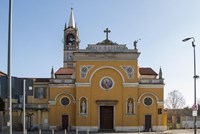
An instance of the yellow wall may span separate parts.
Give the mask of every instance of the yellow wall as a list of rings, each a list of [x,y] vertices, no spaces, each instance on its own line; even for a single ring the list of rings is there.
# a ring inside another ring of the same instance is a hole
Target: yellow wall
[[[52,87],[54,88],[50,88],[50,99],[51,101],[55,101],[57,103],[54,105],[50,105],[49,120],[50,125],[60,127],[58,128],[62,128],[62,115],[69,115],[69,116],[70,122],[69,120],[70,126],[74,126],[75,124],[75,118],[74,114],[76,109],[75,110],[76,104],[76,102],[74,102],[75,90],[73,87],[65,88],[58,88]],[[62,98],[63,97],[68,97],[70,101],[70,104],[67,106],[63,106],[60,101]]]
[[[152,115],[152,126],[161,126],[166,125],[166,114],[158,115],[158,107],[163,109],[163,105],[156,102],[163,102],[163,88],[151,88],[151,84],[148,88],[148,85],[141,85],[139,84],[137,60],[131,61],[76,61],[76,84],[52,84],[42,85],[47,87],[47,99],[36,99],[32,96],[28,97],[29,102],[34,103],[49,103],[49,111],[43,112],[35,112],[35,114],[32,122],[42,124],[45,118],[48,118],[49,124],[51,126],[55,126],[58,128],[62,128],[62,115],[69,115],[69,123],[70,127],[77,126],[95,126],[99,127],[99,116],[100,105],[95,101],[100,100],[110,100],[117,101],[117,103],[114,107],[114,127],[122,126],[126,127],[135,126],[133,127],[141,126],[145,126],[145,115]],[[100,87],[100,83],[101,79],[106,76],[113,79],[114,83],[114,87],[109,90],[105,90]],[[92,65],[92,67],[87,74],[85,79],[80,77],[80,66]],[[87,101],[87,114],[80,114],[80,99],[84,97]],[[134,102],[134,114],[127,114],[127,98],[132,98]],[[122,68],[122,66],[133,66],[134,70],[134,79],[129,79],[126,72]],[[70,101],[70,105],[66,106],[61,105],[60,101],[64,97],[68,97]],[[144,101],[145,97],[149,97],[153,99],[153,104],[149,106],[144,105]],[[134,84],[137,86],[124,86],[126,83],[130,84]],[[40,86],[39,84],[36,84],[35,87]]]

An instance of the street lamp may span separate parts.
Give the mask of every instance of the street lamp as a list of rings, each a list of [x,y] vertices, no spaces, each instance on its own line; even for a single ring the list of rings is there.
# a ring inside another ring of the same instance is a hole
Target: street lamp
[[[9,13],[8,28],[8,64],[7,69],[8,67],[7,71],[8,79],[8,108],[9,116],[8,123],[9,129],[8,133],[11,134],[12,134],[12,86],[11,88],[12,84],[11,69],[11,61],[12,57],[11,59],[12,41],[12,2],[13,4],[12,0],[9,0]]]
[[[196,74],[196,61],[195,50],[195,46],[194,41],[195,43],[195,38],[193,37],[188,37],[190,38],[186,38],[181,41],[185,42],[189,40],[192,40],[192,44],[194,55],[194,77],[193,75],[194,81],[194,105],[196,108],[197,103],[196,105],[196,79],[200,77],[197,75]],[[196,117],[195,115],[194,122],[194,134],[196,134],[197,127],[196,126]]]

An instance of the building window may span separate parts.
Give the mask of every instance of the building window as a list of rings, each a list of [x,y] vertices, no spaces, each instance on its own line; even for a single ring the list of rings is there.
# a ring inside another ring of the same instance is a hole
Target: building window
[[[153,102],[151,98],[150,97],[146,97],[144,100],[144,104],[147,106],[150,106]]]
[[[84,97],[82,97],[79,102],[79,107],[80,111],[79,109],[81,115],[84,115],[88,113],[88,103],[86,98]]]
[[[130,115],[134,114],[134,100],[132,98],[128,98],[126,104],[126,111],[128,112],[125,112],[129,115]]]
[[[177,116],[177,123],[181,124],[179,123],[181,123],[180,116]]]
[[[63,97],[63,99],[62,97],[60,101],[63,106],[68,106],[70,103],[70,101],[68,97]]]
[[[35,91],[34,97],[38,99],[42,99],[46,98],[46,88],[44,87],[37,87],[36,86]]]
[[[162,108],[158,108],[158,113],[159,115],[162,114]]]

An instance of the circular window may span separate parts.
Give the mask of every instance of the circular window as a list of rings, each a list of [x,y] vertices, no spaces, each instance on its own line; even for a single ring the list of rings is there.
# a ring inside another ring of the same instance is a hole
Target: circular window
[[[150,97],[146,97],[144,100],[144,104],[148,106],[150,106],[152,103],[153,102],[151,98]]]
[[[103,77],[100,81],[100,87],[106,90],[108,90],[112,89],[114,85],[114,80],[113,82],[112,78],[108,77]]]
[[[61,104],[64,106],[65,106],[69,105],[70,101],[67,97],[63,97],[61,100]]]

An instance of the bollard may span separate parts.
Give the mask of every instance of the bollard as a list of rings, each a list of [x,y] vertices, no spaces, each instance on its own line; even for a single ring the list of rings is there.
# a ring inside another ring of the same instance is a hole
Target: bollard
[[[41,129],[39,129],[39,134],[41,134]]]
[[[52,134],[54,134],[54,129],[52,129]]]
[[[27,129],[25,129],[25,134],[27,134]]]
[[[149,132],[151,132],[151,128],[149,128]]]
[[[76,129],[76,134],[78,134],[78,129]]]
[[[66,128],[64,131],[65,134],[67,134]]]
[[[139,134],[140,134],[140,127],[139,129]]]
[[[87,129],[87,134],[89,134],[89,129]]]

